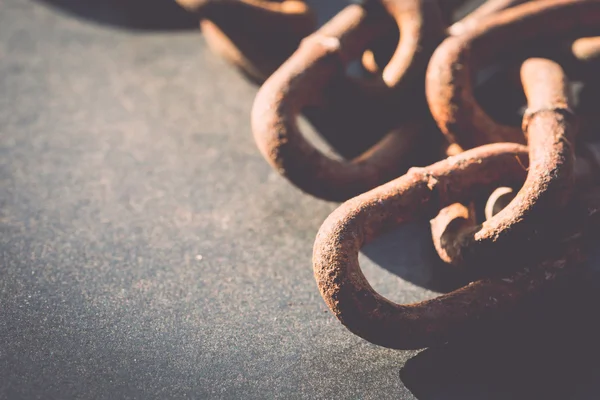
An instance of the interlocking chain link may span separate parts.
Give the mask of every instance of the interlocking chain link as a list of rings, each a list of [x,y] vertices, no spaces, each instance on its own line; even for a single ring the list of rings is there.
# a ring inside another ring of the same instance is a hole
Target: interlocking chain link
[[[600,77],[600,0],[490,0],[457,22],[451,17],[464,0],[367,0],[350,5],[317,30],[314,14],[303,1],[227,0],[178,0],[181,5],[199,14],[203,33],[212,48],[262,84],[253,106],[251,124],[258,149],[273,168],[304,192],[327,200],[346,201],[325,220],[317,236],[313,256],[314,273],[324,301],[347,329],[373,343],[392,348],[420,348],[447,341],[485,318],[508,312],[554,281],[581,269],[586,240],[600,227]],[[471,283],[451,293],[417,304],[395,304],[375,292],[359,269],[358,254],[362,246],[388,230],[414,220],[431,220],[433,242],[440,257],[459,273],[466,275]],[[339,145],[345,160],[330,157],[305,138],[297,123],[301,114],[317,122],[316,127],[328,142]],[[364,73],[361,79],[347,74],[348,66],[358,60]],[[527,103],[522,113],[516,106]]]

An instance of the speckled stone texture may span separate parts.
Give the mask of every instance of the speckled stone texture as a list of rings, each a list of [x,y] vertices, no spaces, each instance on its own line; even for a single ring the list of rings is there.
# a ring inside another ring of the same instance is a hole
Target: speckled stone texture
[[[0,399],[296,399],[431,399],[598,398],[599,385],[597,308],[600,284],[594,272],[575,290],[562,289],[564,299],[552,297],[531,306],[503,328],[490,328],[444,347],[420,352],[392,351],[369,344],[347,331],[329,312],[319,294],[311,268],[312,244],[320,224],[336,206],[304,195],[273,172],[257,151],[250,132],[249,115],[256,88],[209,51],[188,17],[169,5],[151,8],[154,18],[127,7],[128,1],[69,0],[46,2],[3,0],[0,9]],[[449,285],[436,269],[426,221],[395,232],[367,247],[361,256],[362,265],[374,288],[395,301],[410,302],[431,297]],[[321,22],[343,5],[338,0],[319,9]]]

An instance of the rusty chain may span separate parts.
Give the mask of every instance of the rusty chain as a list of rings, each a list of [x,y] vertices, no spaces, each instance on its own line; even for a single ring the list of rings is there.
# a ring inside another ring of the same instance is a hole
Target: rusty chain
[[[251,126],[258,149],[274,169],[305,193],[327,200],[345,201],[321,226],[314,245],[313,266],[320,293],[331,310],[350,331],[378,345],[401,349],[426,347],[447,341],[482,320],[507,312],[564,276],[581,270],[587,242],[600,228],[600,77],[600,0],[489,0],[457,22],[452,16],[465,0],[367,0],[348,6],[317,30],[315,15],[302,0],[177,0],[182,6],[198,14],[202,31],[211,48],[262,85],[252,108]],[[471,282],[454,292],[415,304],[398,305],[377,294],[362,274],[357,258],[362,246],[387,231],[413,220],[431,220],[433,244],[440,258]],[[331,157],[304,136],[297,120],[304,115],[345,159]],[[360,78],[347,74],[349,65],[358,60],[364,75]]]
[[[395,304],[376,293],[366,280],[358,263],[358,254],[361,247],[381,234],[408,221],[433,217],[442,207],[471,198],[479,191],[485,191],[496,185],[516,186],[526,178],[523,166],[527,165],[527,149],[519,144],[506,144],[485,145],[449,158],[425,168],[415,168],[402,177],[346,202],[327,219],[319,230],[313,252],[314,271],[320,291],[328,306],[346,327],[354,333],[374,343],[388,347],[404,349],[425,347],[442,343],[485,316],[508,311],[528,296],[540,290],[574,268],[578,268],[581,256],[578,241],[587,230],[598,223],[596,214],[600,209],[600,193],[597,186],[593,196],[577,198],[563,214],[563,219],[570,222],[562,225],[561,240],[556,239],[550,247],[554,252],[538,255],[537,259],[514,266],[514,272],[476,279],[463,288],[431,300],[409,305]],[[487,264],[497,262],[491,258]]]

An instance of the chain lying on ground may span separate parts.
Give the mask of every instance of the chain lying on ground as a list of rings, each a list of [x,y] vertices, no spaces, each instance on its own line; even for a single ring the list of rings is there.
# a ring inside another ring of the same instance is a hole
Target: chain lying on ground
[[[406,170],[407,162],[414,166],[415,160],[407,159],[407,155],[418,152],[416,145],[432,130],[426,122],[429,111],[421,97],[426,65],[434,49],[456,24],[448,28],[444,26],[443,18],[436,2],[424,0],[395,0],[382,2],[372,1],[349,6],[318,31],[308,37],[290,59],[268,79],[257,95],[252,114],[252,127],[258,147],[273,167],[301,189],[313,195],[332,200],[344,200],[377,186]],[[346,84],[357,84],[364,90],[357,90],[355,97],[368,98],[363,103],[376,104],[376,109],[361,113],[363,117],[379,121],[392,116],[395,120],[389,126],[393,131],[385,137],[386,143],[380,143],[363,154],[350,161],[335,160],[325,155],[304,139],[296,124],[297,116],[310,102],[318,102],[330,84],[341,79],[347,64],[361,55],[370,44],[392,31],[380,14],[384,11],[393,16],[400,32],[400,40],[388,63],[379,76],[370,81],[346,79]],[[487,7],[477,18],[468,17],[469,22],[506,7],[506,1],[494,1],[494,7]],[[471,22],[454,31],[466,32]]]
[[[402,177],[346,202],[327,219],[319,230],[313,252],[314,271],[320,291],[328,306],[346,327],[354,333],[376,344],[388,347],[405,349],[425,347],[445,342],[482,318],[509,311],[530,295],[542,289],[571,270],[578,268],[582,256],[579,252],[579,240],[587,230],[598,223],[596,214],[600,209],[600,191],[596,185],[594,196],[577,198],[563,211],[560,238],[547,242],[552,252],[525,258],[511,266],[513,272],[477,279],[463,288],[431,300],[409,305],[398,305],[386,299],[374,291],[360,270],[358,255],[361,247],[381,234],[406,222],[433,217],[441,208],[455,202],[464,201],[497,185],[517,186],[524,180],[527,161],[527,148],[517,144],[492,144],[479,147],[424,168],[415,168]],[[495,260],[490,258],[486,264],[495,264]]]
[[[344,76],[345,67],[362,54],[370,43],[393,31],[393,24],[385,24],[385,9],[373,1],[366,6],[350,5],[315,33],[304,39],[298,50],[262,86],[256,98],[252,113],[252,126],[258,147],[270,163],[301,189],[316,196],[333,200],[343,200],[361,193],[389,180],[408,167],[404,158],[413,151],[415,139],[425,133],[423,126],[425,103],[417,101],[410,104],[407,97],[419,92],[419,85],[430,54],[441,38],[441,19],[431,3],[418,0],[388,2],[387,12],[393,15],[402,35],[395,52],[379,79],[367,80],[355,80]],[[333,82],[341,80],[346,85],[355,85],[355,91],[361,102],[375,104],[372,112],[360,116],[371,119],[392,118],[405,121],[401,123],[371,149],[349,162],[331,159],[305,140],[297,125],[297,117],[307,105],[317,104]],[[392,104],[407,104],[398,114],[385,110]],[[424,23],[429,17],[433,21],[428,25]]]
[[[212,47],[259,82],[266,79],[255,100],[251,118],[256,144],[267,161],[282,175],[305,192],[327,200],[345,201],[323,224],[315,241],[313,263],[316,280],[327,305],[348,329],[373,343],[394,348],[420,348],[444,342],[482,320],[509,311],[562,277],[581,269],[586,240],[600,227],[600,9],[600,0],[490,0],[454,24],[451,15],[464,0],[368,0],[347,7],[315,32],[314,15],[302,1],[228,0],[177,0],[200,15],[202,29]],[[357,257],[361,247],[382,233],[413,220],[431,220],[433,242],[440,257],[472,281],[467,286],[434,299],[411,305],[394,304],[374,291],[360,270]],[[306,139],[297,124],[303,114],[347,160],[331,158]],[[354,78],[345,73],[352,61],[360,61],[367,78]],[[572,80],[582,87],[574,101]],[[517,108],[522,99],[528,107],[522,116]],[[509,123],[520,119],[521,126]]]
[[[576,119],[569,103],[569,83],[561,68],[556,64],[546,59],[529,59],[523,64],[522,71],[523,86],[528,100],[528,107],[523,118],[523,133],[527,139],[529,150],[529,170],[524,185],[515,197],[503,211],[487,220],[482,224],[465,229],[452,241],[452,245],[444,247],[445,261],[457,264],[478,264],[488,257],[501,258],[510,263],[509,255],[514,258],[527,251],[540,226],[549,224],[552,215],[564,207],[570,198],[573,175],[575,134],[577,126]],[[469,257],[478,261],[466,262]]]

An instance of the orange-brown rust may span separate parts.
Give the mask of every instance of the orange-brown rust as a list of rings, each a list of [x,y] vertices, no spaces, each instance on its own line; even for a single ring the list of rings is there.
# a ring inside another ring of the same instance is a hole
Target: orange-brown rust
[[[442,260],[447,261],[451,259],[446,249],[451,248],[458,234],[464,230],[476,225],[476,212],[474,203],[466,205],[459,203],[452,204],[440,210],[436,217],[430,221],[433,244],[439,256]]]
[[[452,262],[452,257],[448,255],[448,249],[460,248],[461,239],[467,231],[472,231],[477,224],[472,211],[467,215],[467,209],[460,205],[442,210],[438,216],[431,221],[432,227],[432,238],[437,252],[441,259],[449,263]],[[578,143],[573,174],[575,188],[579,194],[588,192],[590,187],[597,187],[600,183],[600,135],[587,132],[581,132],[591,140]],[[490,219],[507,207],[519,191],[508,187],[499,187],[489,196],[485,208],[485,219]],[[597,131],[600,126],[597,122],[594,126]],[[584,127],[585,130],[591,127]]]
[[[494,60],[513,54],[518,49],[530,47],[543,40],[550,41],[569,35],[599,34],[600,30],[600,1],[594,0],[585,1],[575,0],[546,0],[527,3],[510,8],[483,19],[472,29],[461,35],[447,38],[435,51],[430,62],[426,77],[426,95],[432,114],[438,125],[449,141],[460,144],[464,149],[487,143],[505,141],[524,143],[523,135],[519,128],[499,124],[490,118],[478,104],[473,94],[473,79],[476,70]]]
[[[358,254],[362,246],[383,233],[411,220],[426,218],[448,204],[467,200],[480,190],[489,190],[495,185],[517,186],[524,178],[523,165],[527,165],[526,148],[516,144],[503,143],[478,147],[425,168],[413,169],[406,175],[344,203],[322,225],[316,239],[313,252],[313,262],[315,277],[324,300],[335,315],[350,331],[375,344],[398,349],[421,348],[443,343],[467,330],[481,319],[509,312],[530,296],[566,274],[577,271],[583,257],[580,251],[580,243],[589,225],[597,226],[600,207],[600,191],[594,191],[571,204],[564,216],[568,223],[558,239],[549,244],[544,256],[532,264],[517,264],[518,271],[477,280],[458,290],[421,303],[401,305],[391,302],[374,291],[360,270]],[[496,262],[491,258],[487,264]]]
[[[529,59],[523,65],[521,71],[523,84],[528,101],[528,107],[523,120],[523,130],[528,138],[530,163],[526,181],[513,200],[500,212],[480,225],[469,227],[462,226],[459,235],[456,230],[451,232],[455,237],[444,242],[446,246],[440,254],[446,262],[468,267],[478,265],[485,259],[490,257],[511,261],[520,256],[546,233],[544,227],[551,225],[552,217],[566,205],[570,198],[574,177],[574,147],[576,128],[576,122],[569,105],[568,92],[568,82],[561,68],[553,61],[542,59]]]
[[[387,65],[383,68],[380,78],[374,82],[365,81],[371,89],[384,95],[392,91],[396,92],[409,88],[415,88],[414,79],[422,79],[428,61],[432,52],[442,39],[444,34],[444,25],[439,7],[436,2],[429,0],[370,0],[374,3],[380,3],[388,14],[395,20],[400,36],[395,51]],[[376,12],[371,12],[371,23],[379,24]],[[365,1],[365,11],[370,9],[369,1]],[[366,46],[361,46],[360,52],[364,52]],[[356,59],[360,54],[353,56],[352,60]],[[370,42],[377,39],[376,35]]]
[[[262,82],[294,52],[302,39],[314,31],[316,27],[316,16],[303,1],[289,0],[177,0],[181,6],[199,15],[201,19],[200,26],[211,49],[237,67],[254,80]]]
[[[463,232],[471,229],[476,223],[473,211],[459,204],[444,208],[432,222],[432,238],[437,252],[442,260],[450,262],[451,258],[448,254],[447,249],[457,247]],[[575,185],[576,191],[579,195],[589,192],[591,188],[597,187],[600,183],[600,141],[582,143],[579,147],[574,170]],[[498,187],[489,197],[485,206],[485,216],[487,221],[507,207],[519,191],[509,187]],[[559,235],[563,232],[555,232]]]
[[[262,154],[273,167],[298,187],[315,196],[331,200],[344,200],[377,186],[397,176],[415,161],[407,157],[414,152],[413,139],[423,134],[425,104],[416,98],[424,69],[432,50],[440,41],[443,29],[437,5],[425,0],[390,0],[381,2],[369,1],[362,5],[350,5],[315,33],[304,40],[299,48],[265,83],[257,95],[252,112],[252,127],[256,142]],[[402,34],[394,56],[377,81],[356,81],[365,96],[379,102],[399,101],[398,92],[404,96],[406,105],[402,113],[407,120],[372,149],[350,161],[335,160],[323,154],[304,138],[297,125],[297,117],[306,107],[317,105],[330,84],[344,78],[345,67],[361,55],[371,42],[394,29],[394,19]],[[389,13],[395,18],[390,21],[383,17]],[[410,122],[411,118],[423,120],[418,122]]]
[[[388,230],[415,219],[428,218],[447,205],[471,198],[474,192],[502,182],[507,185],[518,184],[525,176],[521,164],[527,164],[526,148],[516,144],[494,144],[465,152],[424,168],[412,169],[408,174],[346,202],[330,215],[319,230],[314,247],[313,260],[315,276],[322,295],[330,308],[346,327],[356,334],[372,342],[383,346],[397,348],[416,348],[428,346],[447,338],[450,330],[460,328],[467,320],[476,318],[487,308],[494,305],[489,299],[493,297],[506,303],[510,298],[498,291],[493,284],[487,283],[471,286],[443,298],[412,305],[395,305],[374,292],[361,272],[358,262],[358,254],[362,246]]]
[[[480,20],[493,14],[517,5],[532,0],[488,0],[466,16],[457,22],[451,25],[452,19],[451,14],[465,2],[464,0],[439,0],[438,3],[444,24],[449,25],[446,31],[446,35],[450,36],[463,34],[477,27]],[[368,72],[375,73],[379,73],[381,69],[380,65],[385,64],[385,60],[389,60],[391,54],[390,50],[391,46],[387,38],[381,43],[377,43],[377,50],[367,50],[363,55],[362,60],[363,65]]]

